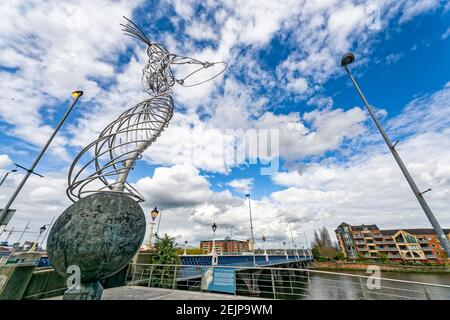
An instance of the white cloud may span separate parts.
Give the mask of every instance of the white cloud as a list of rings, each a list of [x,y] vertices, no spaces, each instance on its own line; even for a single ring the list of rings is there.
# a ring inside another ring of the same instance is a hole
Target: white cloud
[[[254,179],[252,178],[248,178],[244,179],[234,179],[226,184],[235,189],[239,192],[245,194],[249,193],[251,191],[253,184]]]
[[[3,14],[0,24],[0,64],[5,67],[17,70],[13,73],[0,71],[0,81],[4,84],[0,101],[0,119],[14,126],[7,133],[37,145],[43,145],[53,130],[42,115],[43,110],[52,118],[56,110],[51,106],[63,102],[68,103],[72,90],[83,89],[85,94],[82,100],[86,101],[97,95],[101,90],[97,79],[107,79],[114,76],[114,60],[118,53],[125,48],[126,41],[118,25],[124,14],[129,16],[139,1],[112,1],[104,0],[95,2],[84,0],[83,1],[45,2],[38,5],[25,1],[8,1],[2,5]],[[62,135],[57,136],[50,150],[67,160],[67,154],[64,146],[68,143],[68,139]]]
[[[8,166],[12,164],[12,162],[8,155],[3,155],[5,154],[1,155],[0,156],[0,169],[6,168]]]
[[[284,207],[291,216],[303,221],[305,227],[315,228],[319,225],[325,225],[331,230],[343,221],[352,224],[375,223],[385,228],[412,227],[429,227],[429,223],[393,158],[379,135],[377,140],[362,148],[345,163],[314,163],[303,168],[301,172],[296,171],[282,172],[273,177],[273,182],[287,188],[272,194],[272,199]],[[442,227],[448,227],[450,223],[449,207],[450,185],[450,132],[448,125],[448,119],[445,115],[450,109],[449,99],[450,87],[446,85],[443,89],[430,96],[414,100],[405,107],[401,114],[388,122],[387,127],[390,134],[404,137],[397,146],[398,151],[406,164],[420,189],[425,190],[430,186],[433,191],[425,196]]]

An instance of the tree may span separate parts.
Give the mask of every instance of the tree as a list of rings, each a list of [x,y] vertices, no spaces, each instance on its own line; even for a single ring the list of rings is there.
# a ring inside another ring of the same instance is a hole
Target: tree
[[[169,236],[166,234],[161,238],[157,237],[157,241],[155,246],[156,250],[155,254],[152,258],[152,264],[180,264],[180,259],[176,249],[177,244],[175,242],[175,238]]]
[[[152,257],[152,261],[150,262],[154,265],[148,270],[150,277],[150,285],[154,287],[170,288],[174,283],[174,279],[175,273],[177,269],[175,265],[179,265],[181,261],[176,248],[175,238],[169,236],[166,234],[161,238],[157,237],[157,241],[155,246],[156,252]]]
[[[324,258],[328,260],[335,259],[340,257],[339,252],[335,245],[332,241],[329,233],[327,229],[324,227],[318,230],[320,232],[314,231],[313,252],[314,256],[319,259],[323,259]]]

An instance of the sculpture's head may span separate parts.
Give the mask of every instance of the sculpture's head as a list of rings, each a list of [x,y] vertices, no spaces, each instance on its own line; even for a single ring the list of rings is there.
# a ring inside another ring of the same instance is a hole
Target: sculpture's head
[[[175,83],[179,83],[181,86],[188,87],[199,85],[215,78],[226,70],[229,65],[225,62],[214,62],[200,61],[193,58],[171,54],[163,45],[150,41],[146,35],[141,31],[137,25],[127,18],[123,17],[127,20],[127,24],[120,24],[123,28],[124,33],[140,40],[148,45],[147,52],[149,60],[143,71],[143,80],[146,91],[152,94],[156,94],[164,92],[170,89]],[[186,76],[176,78],[172,69],[173,66]]]

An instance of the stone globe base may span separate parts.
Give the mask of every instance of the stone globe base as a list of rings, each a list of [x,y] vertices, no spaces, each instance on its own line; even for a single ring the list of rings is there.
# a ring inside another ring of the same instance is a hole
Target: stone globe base
[[[146,226],[144,212],[137,202],[124,194],[111,192],[99,192],[81,199],[66,209],[58,218],[49,233],[47,244],[48,255],[54,269],[65,278],[70,278],[68,282],[75,284],[73,291],[67,290],[68,297],[76,295],[74,290],[78,290],[80,284],[79,298],[85,297],[100,298],[101,294],[101,286],[97,281],[108,277],[123,269],[137,252],[144,239]]]

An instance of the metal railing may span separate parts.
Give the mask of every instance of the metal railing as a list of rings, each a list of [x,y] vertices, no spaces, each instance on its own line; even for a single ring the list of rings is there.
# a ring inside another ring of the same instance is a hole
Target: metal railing
[[[203,284],[205,280],[203,274],[216,268],[226,269],[232,269],[235,275],[234,282],[235,295],[276,299],[284,299],[341,300],[433,300],[450,300],[450,286],[446,285],[382,278],[351,274],[306,269],[290,268],[256,267],[210,266],[161,265],[153,264],[131,264],[129,270],[127,278],[127,284],[132,285],[163,288],[175,290],[208,291]]]

